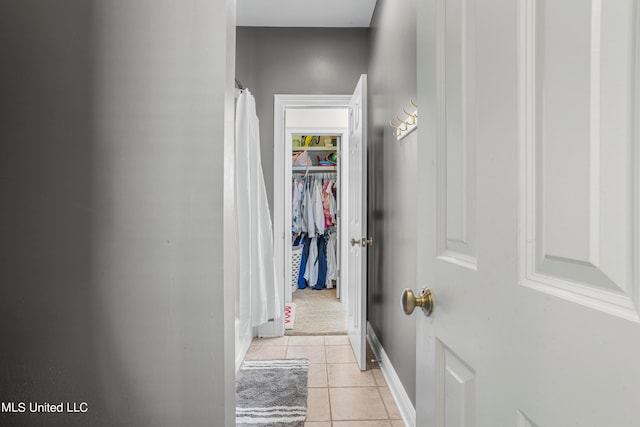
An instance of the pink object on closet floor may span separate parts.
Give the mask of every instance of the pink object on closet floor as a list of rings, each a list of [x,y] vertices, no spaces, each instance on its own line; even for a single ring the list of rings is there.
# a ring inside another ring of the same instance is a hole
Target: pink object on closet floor
[[[284,316],[285,318],[285,329],[293,329],[294,325],[295,315],[295,303],[286,303],[285,306]]]

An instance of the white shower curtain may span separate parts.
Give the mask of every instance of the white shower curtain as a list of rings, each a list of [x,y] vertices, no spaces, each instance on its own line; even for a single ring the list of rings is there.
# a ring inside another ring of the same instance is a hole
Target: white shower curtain
[[[251,326],[258,326],[272,319],[279,318],[283,312],[281,305],[274,254],[272,225],[261,163],[261,159],[258,118],[256,114],[255,99],[248,89],[243,89],[236,102],[236,187],[238,220],[240,285],[241,290],[249,289],[251,312]],[[247,304],[245,296],[241,295],[240,304]]]

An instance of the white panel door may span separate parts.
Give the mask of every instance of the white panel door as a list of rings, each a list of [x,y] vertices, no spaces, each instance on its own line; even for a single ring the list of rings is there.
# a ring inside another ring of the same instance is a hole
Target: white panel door
[[[416,309],[417,333],[417,426],[434,427],[564,427],[639,426],[637,406],[640,398],[640,7],[635,0],[424,0],[418,4],[418,95],[421,118],[418,146],[420,191],[418,195],[419,239],[416,287],[429,286],[436,304],[430,318]]]
[[[346,255],[348,259],[346,269],[347,285],[347,326],[349,338],[361,371],[366,369],[366,285],[367,281],[366,252],[367,224],[366,220],[367,194],[367,164],[366,160],[367,148],[366,122],[367,114],[366,108],[367,102],[367,75],[361,75],[350,102],[350,134],[348,146],[348,157],[346,161],[348,169],[348,188],[343,194],[344,199],[347,206],[348,228],[345,238],[350,241],[346,244],[349,249]]]

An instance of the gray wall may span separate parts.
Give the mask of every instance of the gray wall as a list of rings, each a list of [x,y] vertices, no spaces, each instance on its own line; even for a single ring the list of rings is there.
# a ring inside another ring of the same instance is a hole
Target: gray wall
[[[401,141],[397,141],[389,124],[397,114],[402,118],[402,109],[411,107],[409,100],[416,102],[416,35],[415,0],[378,0],[371,28],[371,54],[369,71],[369,234],[375,238],[376,244],[369,250],[368,319],[381,342],[413,403],[415,404],[415,318],[406,316],[402,313],[399,302],[402,290],[407,287],[415,289],[421,285],[416,279],[416,192],[419,184],[416,179],[417,168],[416,131]]]
[[[233,425],[233,286],[224,286],[223,213],[224,166],[222,153],[232,147],[234,54],[234,0],[136,1],[115,0],[101,1],[66,0],[49,5],[40,1],[2,2],[0,93],[1,134],[0,155],[0,246],[0,323],[4,327],[0,355],[0,402],[88,402],[86,414],[0,414],[0,425],[128,426]]]
[[[260,121],[260,128],[262,163],[270,208],[273,214],[273,114],[274,94],[352,94],[360,75],[367,72],[369,53],[368,29],[322,28],[283,28],[237,27],[236,74],[244,86],[250,89],[256,99],[257,114]]]

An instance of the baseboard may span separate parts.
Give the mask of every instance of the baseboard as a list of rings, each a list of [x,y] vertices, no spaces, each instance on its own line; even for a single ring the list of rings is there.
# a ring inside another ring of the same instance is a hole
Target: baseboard
[[[284,322],[284,315],[282,315],[275,319],[272,319],[263,324],[260,325],[253,330],[255,331],[254,336],[262,338],[272,338],[277,337],[284,336],[285,331]],[[284,308],[282,313],[284,314]]]
[[[367,321],[367,338],[377,360],[379,360],[382,373],[388,385],[400,413],[406,426],[411,427],[415,427],[416,423],[416,411],[392,364],[376,335],[371,324]]]

